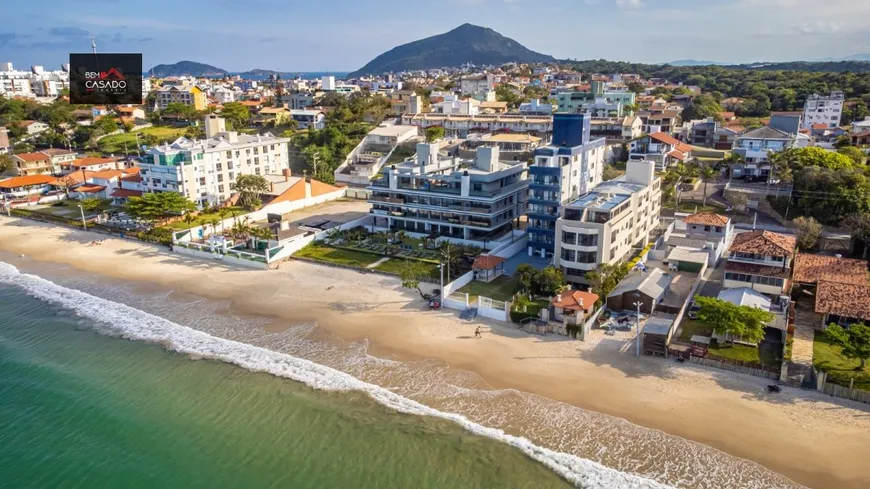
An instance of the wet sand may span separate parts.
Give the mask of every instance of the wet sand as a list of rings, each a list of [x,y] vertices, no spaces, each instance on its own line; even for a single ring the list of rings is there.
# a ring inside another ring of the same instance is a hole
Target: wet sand
[[[870,443],[870,406],[836,400],[821,394],[787,388],[775,396],[765,393],[767,380],[648,358],[638,358],[619,350],[627,345],[601,338],[585,344],[559,337],[538,337],[495,322],[485,323],[483,340],[472,340],[475,323],[460,321],[453,310],[429,312],[417,293],[401,288],[398,279],[289,261],[276,271],[247,270],[169,253],[163,248],[116,239],[106,239],[102,246],[88,246],[98,235],[0,217],[0,250],[26,255],[25,259],[57,263],[115,278],[148,282],[216,300],[229,300],[234,311],[274,317],[270,329],[278,330],[294,321],[312,320],[346,340],[370,339],[373,353],[386,352],[409,358],[436,358],[453,367],[476,372],[495,388],[512,388],[625,419],[642,426],[690,439],[756,462],[812,488],[862,488],[870,486],[870,469],[863,460]]]

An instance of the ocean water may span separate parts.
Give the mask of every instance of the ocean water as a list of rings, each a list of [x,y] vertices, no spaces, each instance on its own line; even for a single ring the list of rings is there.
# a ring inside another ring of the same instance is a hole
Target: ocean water
[[[216,473],[233,488],[228,472],[243,477],[250,469],[265,477],[260,486],[253,476],[240,479],[245,487],[346,487],[334,472],[354,473],[352,487],[554,487],[568,483],[589,489],[662,488],[710,489],[723,487],[793,489],[801,486],[750,461],[736,458],[711,448],[624,421],[519,391],[491,389],[479,376],[432,361],[409,361],[371,355],[365,341],[348,343],[333,337],[315,324],[275,324],[275,318],[237,315],[230,302],[215,302],[146,284],[114,281],[62,267],[18,260],[27,273],[0,261],[0,349],[28,342],[8,332],[7,315],[36,324],[25,331],[39,336],[33,342],[51,344],[44,334],[70,349],[59,371],[96,361],[91,373],[122,372],[102,380],[117,388],[142,384],[154,390],[121,395],[146,412],[120,410],[124,418],[144,422],[142,433],[160,433],[153,446],[172,446],[165,463],[187,469],[196,466],[212,476],[208,455],[163,440],[193,440],[220,454]],[[292,466],[302,479],[270,479]],[[0,430],[0,474],[5,472],[4,448],[8,442]],[[57,364],[53,345],[44,349],[45,363]],[[0,364],[0,409],[4,409],[4,372]],[[118,405],[115,399],[94,402],[93,409]],[[25,398],[14,412],[24,411],[36,402]],[[107,357],[130,365],[100,366]],[[192,469],[177,476],[194,479],[202,473]],[[49,446],[57,446],[53,431],[45,436]],[[116,445],[106,455],[126,453]],[[73,417],[78,420],[98,418],[99,414]],[[111,391],[96,381],[95,391]],[[61,439],[77,436],[60,431]],[[156,455],[139,453],[144,460]],[[70,429],[82,429],[70,421]]]
[[[32,297],[14,286],[0,285],[0,436],[0,487],[7,488],[290,488],[342,488],[571,487],[564,480],[514,447],[472,434],[446,420],[395,413],[360,392],[320,392],[293,381],[215,361],[194,361],[186,355],[169,352],[159,345],[128,341],[98,332],[91,318],[74,316],[68,309]]]

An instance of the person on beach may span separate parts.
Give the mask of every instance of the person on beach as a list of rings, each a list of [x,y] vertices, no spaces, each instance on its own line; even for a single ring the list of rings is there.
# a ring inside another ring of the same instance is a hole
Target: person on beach
[[[474,337],[476,339],[481,339],[482,337],[480,326],[477,326],[475,330]]]

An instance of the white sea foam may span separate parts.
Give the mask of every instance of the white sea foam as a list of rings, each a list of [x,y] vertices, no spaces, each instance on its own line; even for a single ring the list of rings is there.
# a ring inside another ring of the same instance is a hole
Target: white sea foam
[[[574,484],[587,489],[666,489],[672,487],[645,478],[611,469],[593,461],[538,446],[526,439],[475,423],[461,415],[439,411],[375,385],[367,383],[340,371],[302,359],[256,346],[220,338],[180,325],[129,306],[94,296],[81,291],[64,287],[34,275],[20,273],[16,267],[0,261],[0,282],[19,286],[34,297],[70,309],[80,316],[101,322],[113,332],[127,339],[158,343],[170,350],[194,356],[219,360],[237,365],[252,371],[269,373],[301,382],[315,389],[334,391],[364,391],[378,402],[399,412],[410,414],[431,416],[455,422],[471,433],[491,438],[514,446]]]

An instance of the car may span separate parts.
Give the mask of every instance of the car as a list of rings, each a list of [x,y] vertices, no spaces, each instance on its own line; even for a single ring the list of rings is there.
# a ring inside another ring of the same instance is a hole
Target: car
[[[687,315],[690,319],[698,319],[698,312],[700,311],[701,307],[697,304],[693,302],[690,306]]]
[[[780,183],[780,179],[776,178],[772,178],[768,180],[767,183],[771,185],[777,185]]]

